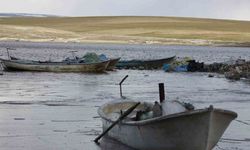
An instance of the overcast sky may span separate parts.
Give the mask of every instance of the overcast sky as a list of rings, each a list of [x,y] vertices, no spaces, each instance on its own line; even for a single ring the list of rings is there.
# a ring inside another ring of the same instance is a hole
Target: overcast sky
[[[67,16],[112,16],[175,16],[190,17],[213,18],[233,19],[244,20],[250,20],[250,0],[0,0],[0,12],[5,13],[26,13],[47,14]]]

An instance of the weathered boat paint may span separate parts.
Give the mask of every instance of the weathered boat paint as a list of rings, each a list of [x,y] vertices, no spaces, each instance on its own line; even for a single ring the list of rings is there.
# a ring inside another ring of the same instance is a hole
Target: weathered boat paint
[[[163,67],[163,64],[170,63],[175,59],[175,56],[166,58],[161,59],[149,60],[134,60],[126,61],[122,60],[124,61],[119,61],[116,66],[117,68],[122,69],[159,69]]]
[[[236,118],[237,114],[231,111],[219,109],[209,108],[196,110],[175,114],[139,121],[124,121],[115,126],[112,130],[109,131],[108,136],[125,144],[129,146],[137,149],[146,150],[163,150],[167,149],[174,150],[211,150],[217,143],[232,120]],[[102,119],[103,125],[104,130],[111,125],[114,121],[116,117],[110,117],[109,115],[113,112],[120,112],[120,110],[125,110],[137,102],[126,101],[128,102],[112,102],[104,105],[99,108],[98,112]],[[141,104],[138,109],[142,108],[144,104]]]
[[[3,66],[5,70],[27,71],[32,71],[51,72],[104,72],[106,69],[109,63],[109,61],[106,61],[98,63],[74,63],[54,62],[44,62],[32,61],[12,60],[7,60],[1,59]]]

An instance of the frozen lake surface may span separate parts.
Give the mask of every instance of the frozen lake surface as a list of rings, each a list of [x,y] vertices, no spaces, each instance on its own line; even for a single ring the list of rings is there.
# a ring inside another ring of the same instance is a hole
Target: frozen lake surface
[[[250,81],[246,80],[236,81],[231,81],[226,79],[221,75],[215,74],[215,78],[208,78],[208,73],[166,73],[161,70],[157,71],[135,70],[117,70],[117,71],[100,74],[64,73],[11,72],[4,72],[4,76],[0,76],[0,147],[4,150],[42,150],[46,149],[61,150],[66,150],[70,149],[79,150],[107,150],[112,149],[131,150],[131,149],[110,139],[104,139],[99,147],[93,143],[93,139],[102,132],[101,120],[98,116],[97,111],[98,107],[107,102],[113,100],[120,100],[119,89],[118,83],[125,75],[129,75],[123,86],[123,94],[129,99],[155,102],[153,101],[158,100],[158,83],[165,82],[165,87],[167,100],[178,100],[192,103],[199,108],[207,107],[212,104],[214,107],[232,110],[238,113],[237,121],[233,121],[218,144],[215,150],[225,149],[228,150],[248,150],[250,146]],[[118,56],[124,59],[148,59],[168,57],[174,55],[181,57],[185,56],[189,56],[201,61],[210,62],[220,62],[240,57],[250,60],[250,48],[214,47],[171,46],[143,45],[123,45],[101,44],[54,44],[50,43],[44,44],[38,43],[14,42],[0,42],[1,57],[6,57],[5,47],[11,47],[17,50],[11,52],[12,56],[28,59],[41,60],[58,60],[70,55],[69,51],[76,50],[78,55],[82,55],[86,52],[91,52],[104,53],[110,56],[114,57]]]

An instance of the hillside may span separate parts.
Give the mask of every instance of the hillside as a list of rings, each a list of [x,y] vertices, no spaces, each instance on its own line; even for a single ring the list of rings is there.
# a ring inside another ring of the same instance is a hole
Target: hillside
[[[250,22],[246,21],[219,20],[211,19],[186,18],[168,17],[12,17],[10,18],[0,18],[0,40],[14,40],[37,41],[73,42],[89,42],[112,43],[135,43],[158,44],[171,44],[194,45],[222,45],[245,46],[250,46]]]

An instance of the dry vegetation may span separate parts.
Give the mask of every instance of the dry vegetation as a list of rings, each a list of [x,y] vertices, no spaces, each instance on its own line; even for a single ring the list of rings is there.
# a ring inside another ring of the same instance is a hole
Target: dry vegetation
[[[37,18],[33,18],[29,17],[25,18],[0,18],[0,40],[14,40],[37,41],[75,42],[99,42],[122,43],[144,43],[151,44],[155,43],[164,44],[177,44],[200,45],[217,45],[221,44],[226,45],[238,45],[247,46],[250,42],[250,22],[244,21],[219,20],[207,19],[182,18],[168,17],[59,17]]]

